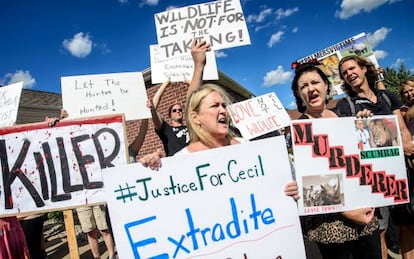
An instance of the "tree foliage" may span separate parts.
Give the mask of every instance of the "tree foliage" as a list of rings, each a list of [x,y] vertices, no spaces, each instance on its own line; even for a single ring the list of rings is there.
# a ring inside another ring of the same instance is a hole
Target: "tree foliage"
[[[386,67],[384,73],[384,79],[385,77],[384,83],[387,89],[393,93],[397,96],[399,96],[399,89],[403,82],[414,76],[414,74],[409,71],[403,62],[401,62],[399,67],[398,70],[393,69],[395,68],[390,67]]]

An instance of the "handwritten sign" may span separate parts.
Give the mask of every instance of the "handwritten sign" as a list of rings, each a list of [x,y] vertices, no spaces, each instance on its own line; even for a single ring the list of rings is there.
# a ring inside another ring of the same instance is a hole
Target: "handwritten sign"
[[[151,67],[151,76],[152,84],[162,83],[169,78],[171,82],[183,82],[187,80],[190,81],[193,75],[194,67],[194,63],[191,54],[186,54],[182,56],[169,59],[163,60],[163,55],[160,55],[160,50],[158,45],[150,45]],[[214,51],[206,52],[206,64],[204,68],[203,80],[216,80],[219,78],[217,69],[215,56]]]
[[[23,82],[20,82],[0,87],[0,127],[4,127],[13,126],[17,120],[17,116],[19,105],[21,93],[22,92]]]
[[[333,96],[343,94],[341,87],[343,82],[340,78],[338,67],[339,61],[344,57],[351,55],[357,55],[365,57],[369,59],[372,63],[378,67],[378,63],[375,56],[372,48],[366,37],[365,33],[361,33],[359,34],[335,44],[301,59],[295,61],[299,63],[304,63],[309,62],[309,60],[315,59],[319,60],[321,64],[321,68],[328,77],[328,78],[331,83],[332,87],[330,95]]]
[[[257,97],[253,98],[228,106],[228,110],[233,123],[239,130],[244,138],[251,139],[290,125],[290,118],[279,99],[277,97],[275,93],[270,93]]]
[[[287,182],[291,180],[291,171],[283,136],[263,140],[204,151],[176,157],[169,157],[162,160],[163,166],[159,171],[155,172],[136,163],[116,168],[108,168],[103,170],[105,192],[107,196],[108,207],[118,252],[121,258],[305,258],[304,247],[296,205],[293,199],[284,194],[284,189]]]
[[[191,44],[193,39],[205,40],[210,43],[213,50],[223,49],[250,44],[250,39],[240,2],[239,0],[222,0],[217,1],[188,6],[182,8],[178,8],[155,14],[154,16],[157,34],[158,43],[162,53],[166,59],[191,52]]]
[[[99,74],[93,75],[70,76],[61,78],[62,96],[63,107],[67,110],[71,118],[78,118],[103,115],[124,113],[126,120],[133,120],[147,118],[151,117],[150,111],[146,106],[147,96],[144,79],[141,72],[129,72],[127,73]]]
[[[105,199],[102,188],[103,184],[101,169],[125,164],[127,160],[123,126],[123,115],[114,115],[80,120],[63,120],[55,127],[49,128],[46,123],[29,124],[0,129],[0,159],[2,174],[0,181],[0,216],[29,212],[59,210],[66,208],[89,204],[104,203]]]
[[[404,156],[398,123],[394,115],[387,116],[376,116],[362,120],[357,120],[353,117],[325,119],[303,120],[292,121],[293,150],[295,158],[295,165],[296,177],[299,187],[303,194],[303,199],[298,200],[300,215],[331,213],[366,207],[378,207],[405,203],[409,202],[408,185],[404,160]],[[370,147],[368,148],[360,143],[359,125],[360,121],[369,133],[368,140]]]

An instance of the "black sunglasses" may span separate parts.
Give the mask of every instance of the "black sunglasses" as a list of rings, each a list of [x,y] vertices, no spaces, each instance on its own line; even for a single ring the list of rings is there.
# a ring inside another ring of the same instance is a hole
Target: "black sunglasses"
[[[183,112],[183,110],[181,109],[172,109],[172,111],[173,113],[178,112]]]

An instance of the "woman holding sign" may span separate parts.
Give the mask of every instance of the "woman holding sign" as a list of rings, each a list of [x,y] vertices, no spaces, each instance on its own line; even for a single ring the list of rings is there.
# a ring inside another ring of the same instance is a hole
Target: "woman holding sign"
[[[348,259],[352,257],[353,259],[362,258],[381,258],[381,246],[377,219],[374,215],[374,208],[364,208],[355,210],[338,213],[307,216],[301,217],[302,229],[305,235],[308,239],[317,243],[323,258],[341,258]],[[317,67],[318,63],[316,61],[312,63],[302,64],[295,64],[295,76],[292,83],[292,88],[296,101],[298,109],[302,114],[298,119],[313,119],[338,117],[336,113],[326,108],[330,86],[327,76]],[[368,111],[364,115],[370,115]]]

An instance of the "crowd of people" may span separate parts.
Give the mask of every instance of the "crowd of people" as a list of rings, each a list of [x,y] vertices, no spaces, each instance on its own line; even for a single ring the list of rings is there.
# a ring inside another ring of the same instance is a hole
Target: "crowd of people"
[[[194,63],[194,73],[187,92],[186,104],[172,103],[168,110],[168,121],[163,117],[157,109],[166,88],[170,84],[168,80],[162,84],[152,99],[146,103],[151,112],[154,128],[162,143],[164,148],[136,159],[145,137],[149,121],[145,119],[141,121],[141,126],[136,138],[128,147],[131,162],[138,162],[155,170],[161,167],[161,156],[181,156],[195,152],[243,143],[247,141],[231,129],[229,115],[225,107],[231,104],[231,98],[222,87],[211,83],[203,84],[202,78],[206,60],[206,52],[211,50],[210,46],[204,41],[193,40],[191,51]],[[351,55],[340,60],[338,68],[340,78],[343,80],[343,89],[347,97],[338,101],[334,109],[327,109],[331,84],[326,74],[320,69],[317,61],[297,65],[291,87],[300,115],[297,119],[315,119],[353,116],[359,118],[365,118],[375,115],[396,115],[400,128],[407,167],[407,173],[410,189],[413,190],[412,182],[414,145],[412,138],[414,134],[414,78],[405,82],[400,86],[400,98],[386,89],[382,81],[377,79],[377,70],[371,62],[361,56]],[[356,259],[369,258],[387,259],[387,246],[385,237],[390,216],[399,229],[401,255],[404,259],[414,258],[414,207],[408,204],[398,206],[377,208],[369,207],[343,212],[300,217],[304,242],[312,242],[316,244],[321,257],[325,259],[332,258]],[[22,231],[29,226],[22,219],[20,223],[16,217],[0,218],[0,258],[45,258],[44,250],[37,251],[42,244],[31,245],[27,231]],[[96,206],[76,209],[83,229],[87,236],[94,258],[100,258],[97,235],[99,230],[104,239],[110,258],[115,258],[115,249],[105,206]],[[360,150],[368,148],[369,138],[363,119],[356,119],[356,134],[360,142]],[[296,200],[302,198],[295,180],[286,183],[285,194]],[[18,239],[12,243],[6,239],[12,233]],[[46,122],[53,126],[59,119],[49,118]],[[69,116],[62,110],[62,119]],[[310,259],[310,252],[306,251]]]

